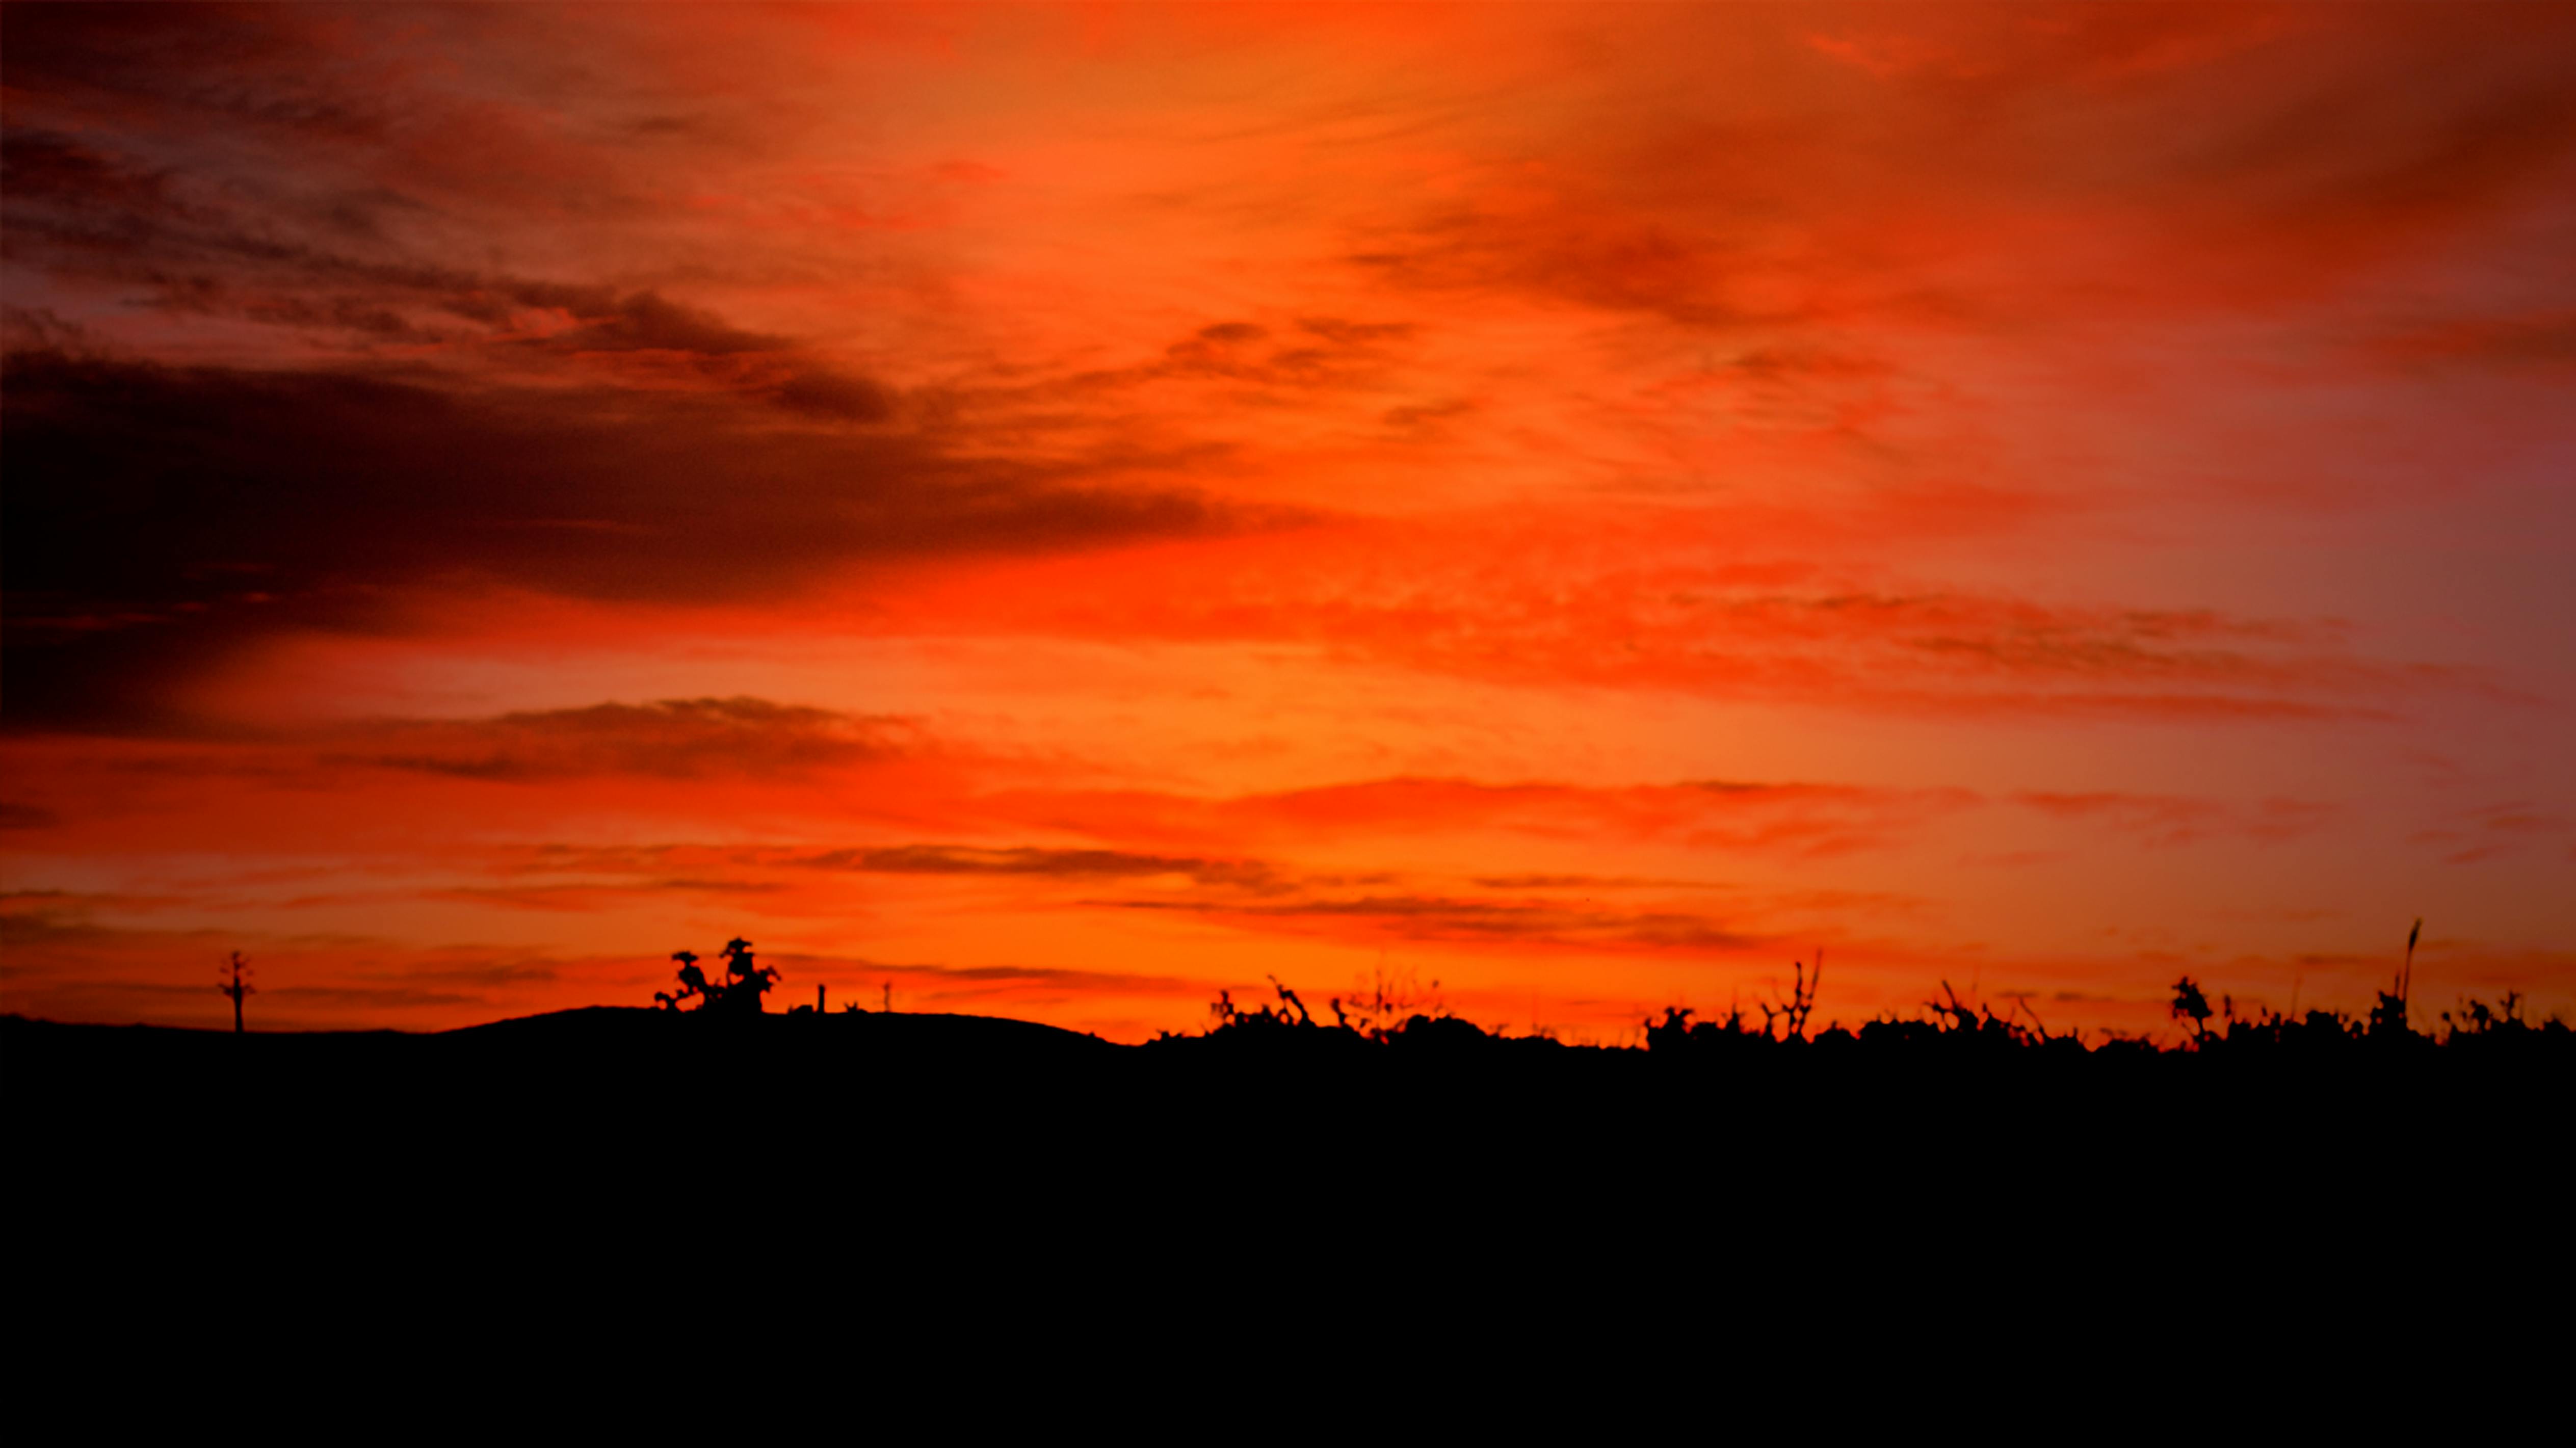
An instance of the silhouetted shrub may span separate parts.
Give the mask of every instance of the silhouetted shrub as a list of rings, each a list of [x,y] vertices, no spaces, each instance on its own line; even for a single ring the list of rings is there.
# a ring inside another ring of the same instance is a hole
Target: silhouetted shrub
[[[1686,1007],[1666,1007],[1660,1020],[1649,1018],[1643,1025],[1648,1053],[1673,1058],[1715,1059],[1745,1053],[1773,1043],[1768,1031],[1750,1029],[1741,1008],[1732,1008],[1722,1021],[1692,1021],[1695,1011]]]
[[[1481,1049],[1493,1043],[1497,1038],[1468,1020],[1452,1015],[1415,1014],[1391,1029],[1382,1029],[1376,1038],[1385,1045],[1416,1054],[1433,1053],[1450,1054]]]
[[[2189,1020],[2195,1044],[2205,1042],[2210,1035],[2208,1022],[2213,1013],[2204,991],[2186,974],[2173,986],[2174,998],[2169,1011],[2176,1020]]]
[[[2466,999],[2439,1037],[2411,1029],[2407,1010],[2415,932],[2410,934],[2406,964],[2365,1020],[2319,1009],[2292,1018],[2270,1010],[2240,1017],[2231,996],[2214,1009],[2205,988],[2187,974],[2173,984],[2169,1013],[2190,1030],[2182,1045],[2168,1050],[2154,1038],[2104,1029],[2090,1048],[2079,1031],[2052,1033],[2022,996],[2004,1012],[1963,1001],[1949,983],[1913,1017],[1887,1016],[1851,1030],[1834,1023],[1811,1037],[1806,1032],[1821,975],[1798,964],[1788,999],[1763,1006],[1758,1026],[1737,1006],[1720,1018],[1701,1021],[1691,1007],[1674,1005],[1642,1022],[1644,1053],[1660,1062],[1688,1063],[1784,1058],[1814,1049],[1839,1061],[1940,1062],[2020,1060],[2134,1062],[2206,1057],[2211,1070],[2233,1070],[2270,1063],[2387,1062],[2438,1048],[2500,1060],[2576,1062],[2576,1034],[2560,1019],[2537,1025],[2523,1018],[2523,997],[2510,992],[2499,1006]],[[1220,990],[1204,1034],[1188,1037],[1161,1032],[1156,1043],[1203,1042],[1256,1053],[1326,1054],[1388,1050],[1434,1059],[1509,1048],[1514,1060],[1539,1052],[1572,1050],[1551,1038],[1490,1032],[1437,1006],[1396,1014],[1396,1006],[1422,997],[1384,971],[1350,1001],[1332,1000],[1335,1025],[1318,1024],[1294,991],[1272,977],[1276,1001],[1246,1010]]]
[[[1382,1040],[1417,1017],[1435,1019],[1450,1017],[1451,1012],[1439,996],[1440,982],[1435,978],[1426,990],[1411,967],[1391,971],[1381,964],[1348,998],[1334,997],[1328,1003],[1338,1025],[1373,1040]]]
[[[663,1009],[678,1010],[684,1000],[697,999],[696,1011],[730,1015],[761,1014],[762,996],[780,980],[777,969],[756,965],[751,942],[738,937],[729,941],[723,951],[727,971],[721,980],[712,980],[698,967],[696,954],[685,950],[673,953],[672,959],[679,963],[677,991],[657,992],[655,998]]]

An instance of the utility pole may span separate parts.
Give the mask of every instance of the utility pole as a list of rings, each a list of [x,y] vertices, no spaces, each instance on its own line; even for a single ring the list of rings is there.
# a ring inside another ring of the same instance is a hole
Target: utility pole
[[[883,983],[883,1012],[891,1014],[891,981]]]
[[[243,998],[256,990],[244,980],[247,964],[240,952],[231,952],[224,968],[229,971],[229,978],[218,986],[219,991],[230,998],[233,1006],[235,1034],[244,1032],[243,1011]]]

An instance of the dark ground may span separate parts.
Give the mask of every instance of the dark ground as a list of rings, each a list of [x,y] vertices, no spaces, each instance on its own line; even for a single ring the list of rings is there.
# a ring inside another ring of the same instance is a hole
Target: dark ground
[[[1963,1038],[1644,1051],[1489,1037],[1457,1022],[1377,1043],[1332,1030],[1232,1030],[1131,1048],[1028,1022],[972,1016],[862,1013],[733,1016],[600,1007],[441,1033],[249,1033],[0,1021],[11,1143],[22,1205],[112,1182],[219,1182],[249,1192],[415,1178],[556,1183],[728,1171],[771,1182],[1048,1183],[1046,1190],[1197,1189],[1250,1182],[1301,1191],[1363,1183],[1436,1195],[1479,1181],[1513,1200],[1614,1193],[1735,1197],[1804,1185],[1984,1191],[2016,1183],[2051,1190],[2118,1177],[2164,1192],[2195,1181],[2284,1188],[2330,1183],[2362,1193],[2433,1177],[2504,1190],[2564,1156],[2571,1078],[2567,1051],[2365,1048],[2249,1055],[1974,1048]]]
[[[564,1354],[618,1342],[601,1383],[691,1400],[713,1361],[755,1370],[774,1342],[829,1349],[823,1384],[928,1392],[851,1364],[932,1358],[978,1370],[1093,1353],[1124,1365],[1083,1379],[1150,1396],[1174,1360],[1197,1387],[1362,1371],[1424,1374],[1462,1352],[1539,1374],[1569,1351],[1607,1354],[1601,1392],[1728,1392],[1727,1364],[1834,1352],[2009,1379],[2031,1349],[2109,1364],[2103,1403],[2143,1401],[2212,1361],[2210,1343],[2269,1371],[2341,1333],[2360,1351],[2481,1332],[2512,1348],[2515,1302],[2543,1313],[2561,1243],[2570,1075],[2562,1052],[2349,1049],[2254,1056],[1970,1049],[1969,1039],[1661,1051],[1578,1049],[1437,1025],[1384,1043],[1276,1024],[1127,1048],[1024,1021],[871,1013],[735,1017],[599,1007],[445,1033],[246,1034],[0,1020],[9,1321],[56,1363],[176,1362],[292,1341],[396,1402],[424,1390],[413,1363],[554,1380]],[[300,1369],[271,1351],[262,1369],[288,1382]],[[1086,1411],[1133,1414],[1132,1395]]]

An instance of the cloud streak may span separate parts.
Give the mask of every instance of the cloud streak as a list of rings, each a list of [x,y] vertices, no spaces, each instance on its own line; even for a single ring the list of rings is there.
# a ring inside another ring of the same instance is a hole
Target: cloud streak
[[[974,553],[1037,553],[1147,537],[1213,534],[1256,524],[1257,514],[1178,487],[1117,488],[1017,465],[960,460],[921,440],[756,431],[716,406],[663,402],[647,418],[620,395],[464,394],[420,377],[178,368],[32,352],[9,359],[12,487],[7,495],[11,725],[146,718],[177,681],[256,640],[290,629],[394,629],[418,590],[476,580],[595,600],[672,605],[778,599],[848,566]]]
[[[659,779],[697,779],[713,775],[795,776],[892,756],[920,748],[920,732],[903,720],[854,718],[810,707],[785,706],[753,698],[668,700],[644,705],[606,703],[581,709],[509,714],[491,720],[391,722],[363,730],[370,752],[326,753],[325,760],[489,781],[538,781],[603,775]]]

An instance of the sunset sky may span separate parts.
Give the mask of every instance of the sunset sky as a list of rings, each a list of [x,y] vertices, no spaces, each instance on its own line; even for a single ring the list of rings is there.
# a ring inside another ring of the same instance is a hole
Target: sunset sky
[[[2159,1029],[2179,973],[2240,1006],[2365,1009],[2423,916],[2416,1011],[2522,990],[2543,1016],[2576,1000],[2576,7],[1777,6],[9,7],[5,10],[5,691],[0,693],[0,1009],[69,1020],[229,1024],[216,962],[251,958],[254,1026],[442,1028],[582,1004],[650,1004],[674,952],[747,935],[786,978],[774,1000],[1016,1015],[1137,1041],[1285,981],[1315,1007],[1381,972],[1483,1024],[1612,1042],[1658,1007],[1751,1008],[1825,951],[1821,1021],[1911,1011],[1942,983],[2061,1028]]]

